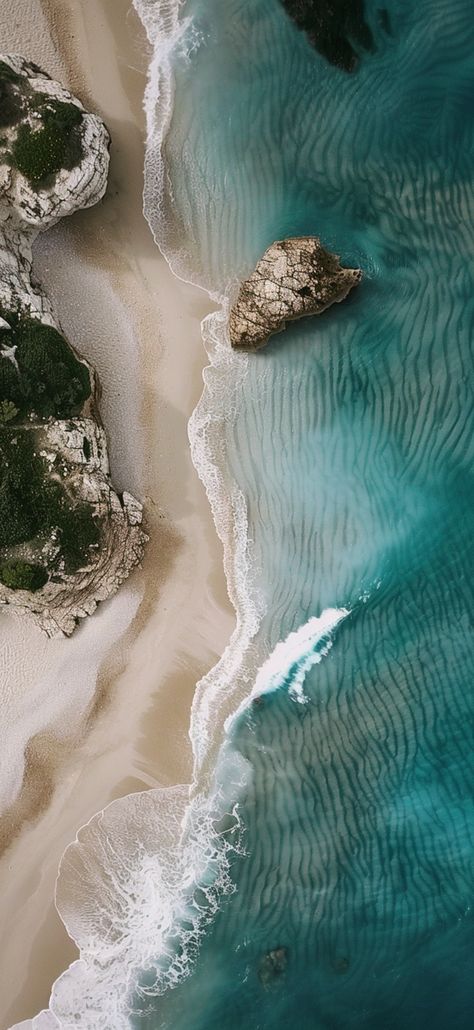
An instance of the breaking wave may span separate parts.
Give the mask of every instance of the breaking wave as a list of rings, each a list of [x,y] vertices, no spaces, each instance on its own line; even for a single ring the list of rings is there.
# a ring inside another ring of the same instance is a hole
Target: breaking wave
[[[313,619],[281,643],[262,666],[263,652],[255,640],[264,608],[248,529],[246,499],[226,471],[224,431],[238,408],[238,393],[247,374],[248,358],[232,353],[226,338],[228,308],[235,284],[227,282],[221,293],[211,294],[220,308],[204,320],[201,331],[210,363],[203,373],[204,391],[188,425],[193,463],[205,487],[223,549],[228,592],[236,614],[236,626],[226,650],[215,667],[197,684],[191,714],[190,734],[194,758],[193,784],[130,794],[111,803],[82,827],[63,855],[57,880],[56,907],[81,956],[53,984],[49,1009],[11,1029],[50,1030],[74,1026],[90,1030],[127,1030],[135,1007],[144,1015],[148,1000],[174,986],[189,973],[203,933],[226,895],[234,890],[230,871],[233,857],[244,852],[244,831],[239,816],[239,801],[252,773],[250,765],[232,744],[231,728],[256,695],[291,681],[290,692],[301,701],[305,672],[329,650],[331,633],[347,612],[332,609]],[[198,258],[180,251],[178,222],[162,150],[173,109],[172,55],[199,44],[189,17],[180,19],[180,0],[158,4],[151,0],[133,0],[153,48],[145,100],[147,122],[144,209],[157,243],[176,276],[208,289]]]

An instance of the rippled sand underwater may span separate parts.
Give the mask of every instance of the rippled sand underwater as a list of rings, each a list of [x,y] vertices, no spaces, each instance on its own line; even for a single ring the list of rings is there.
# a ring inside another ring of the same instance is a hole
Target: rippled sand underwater
[[[216,291],[249,270],[269,243],[285,235],[312,234],[364,272],[364,282],[342,307],[293,327],[248,363],[248,373],[236,389],[226,437],[226,460],[247,501],[250,533],[267,611],[259,633],[267,651],[327,606],[345,606],[351,613],[336,629],[331,651],[305,674],[302,704],[289,691],[298,661],[282,686],[238,718],[232,745],[251,763],[252,775],[241,808],[248,852],[233,865],[236,893],[221,906],[190,977],[160,1000],[136,999],[136,1027],[184,1030],[283,1028],[382,1030],[468,1030],[474,1018],[472,889],[473,885],[472,613],[473,608],[472,259],[473,76],[472,11],[469,0],[390,0],[381,20],[372,1],[365,4],[376,45],[351,76],[328,64],[293,26],[277,0],[201,0],[187,5],[194,44],[186,58],[176,58],[175,111],[165,152],[175,197],[169,244],[181,233],[189,269]],[[263,954],[285,947],[287,969],[269,985],[257,975]]]

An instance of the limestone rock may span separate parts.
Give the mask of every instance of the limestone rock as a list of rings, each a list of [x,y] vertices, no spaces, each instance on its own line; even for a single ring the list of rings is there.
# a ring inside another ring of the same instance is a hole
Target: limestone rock
[[[284,329],[287,321],[321,313],[334,303],[342,301],[353,287],[359,283],[362,274],[359,269],[341,268],[338,257],[325,250],[317,237],[299,237],[275,242],[267,249],[249,278],[242,284],[237,299],[230,312],[229,327],[231,344],[235,349],[256,350],[265,345],[271,335]]]
[[[59,631],[70,635],[79,619],[91,613],[99,601],[111,596],[141,558],[146,537],[141,527],[142,507],[129,493],[117,494],[111,483],[105,433],[101,425],[98,404],[100,389],[95,370],[64,340],[49,301],[32,277],[32,244],[36,235],[73,211],[99,202],[106,190],[110,137],[101,119],[85,111],[79,101],[30,62],[16,56],[0,55],[0,459],[0,603],[31,613],[41,628],[51,635]]]

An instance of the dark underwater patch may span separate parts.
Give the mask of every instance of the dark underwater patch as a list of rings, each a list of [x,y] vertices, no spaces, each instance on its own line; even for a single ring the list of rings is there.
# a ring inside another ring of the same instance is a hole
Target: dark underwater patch
[[[354,71],[360,59],[359,48],[372,53],[376,47],[372,31],[365,17],[365,0],[281,0],[288,14],[299,28],[305,31],[312,46],[329,62],[347,72]]]

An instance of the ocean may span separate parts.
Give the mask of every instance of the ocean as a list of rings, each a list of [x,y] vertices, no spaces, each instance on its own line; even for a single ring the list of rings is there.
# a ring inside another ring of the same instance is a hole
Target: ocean
[[[468,1030],[474,1019],[472,656],[474,503],[472,409],[473,292],[472,287],[473,48],[471,3],[461,0],[364,0],[366,34],[353,44],[358,63],[351,72],[332,63],[291,20],[280,0],[134,0],[154,48],[146,100],[148,119],[145,212],[174,273],[207,289],[219,307],[202,325],[209,358],[204,393],[189,425],[193,460],[205,484],[224,548],[229,591],[237,613],[236,631],[218,666],[197,686],[191,724],[195,763],[192,791],[152,791],[114,803],[63,859],[58,898],[63,916],[83,946],[83,962],[58,982],[53,1009],[66,1025],[154,1030],[287,1030]],[[316,235],[348,265],[363,269],[363,282],[344,303],[317,317],[293,325],[256,355],[231,354],[225,322],[239,283],[272,241],[296,235]]]
[[[245,852],[230,866],[236,892],[224,902],[207,932],[190,976],[161,999],[135,998],[137,1028],[253,1028],[465,1028],[474,1020],[472,890],[473,886],[472,625],[473,604],[472,355],[473,324],[472,255],[473,60],[470,9],[465,0],[404,2],[364,3],[373,42],[351,74],[331,64],[293,23],[278,0],[193,0],[180,13],[190,21],[173,59],[174,109],[163,153],[173,196],[166,190],[166,239],[148,200],[152,226],[180,273],[227,297],[275,238],[315,234],[347,264],[363,268],[364,282],[342,306],[290,328],[258,355],[225,361],[216,351],[227,346],[223,323],[214,321],[213,383],[228,399],[224,457],[227,470],[245,499],[254,583],[263,610],[257,636],[268,654],[300,626],[301,650],[293,643],[288,668],[281,648],[277,663],[285,672],[258,705],[247,706],[229,728],[232,747],[249,765],[240,805]],[[332,648],[320,662],[308,663],[314,644],[303,631],[310,620],[332,606],[349,610],[333,632]],[[285,948],[284,970],[265,983],[264,955]]]

